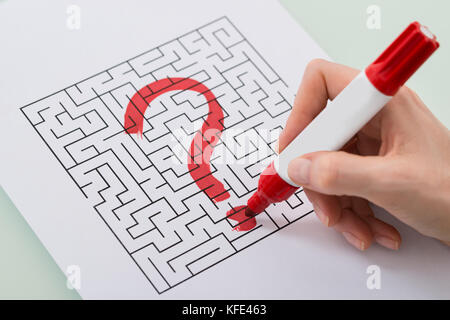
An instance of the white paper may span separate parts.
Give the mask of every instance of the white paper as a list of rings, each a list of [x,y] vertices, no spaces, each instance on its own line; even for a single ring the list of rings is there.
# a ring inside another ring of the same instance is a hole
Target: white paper
[[[219,299],[234,298],[448,298],[450,294],[450,257],[448,248],[434,240],[425,238],[381,211],[381,215],[401,231],[404,243],[398,253],[374,246],[364,253],[353,249],[336,233],[321,226],[310,213],[311,207],[302,191],[287,201],[269,208],[257,218],[258,226],[250,232],[235,231],[231,220],[224,218],[231,206],[243,205],[256,187],[259,172],[271,159],[277,134],[285,122],[296,90],[308,60],[328,57],[275,1],[184,1],[144,2],[78,1],[81,28],[73,30],[68,20],[73,13],[71,3],[9,1],[0,4],[0,35],[6,46],[0,60],[2,159],[0,169],[2,186],[64,272],[70,273],[74,265],[81,271],[79,291],[83,298]],[[141,87],[167,77],[188,77],[201,82],[212,91],[224,112],[224,129],[212,155],[213,174],[226,188],[231,197],[214,203],[193,181],[183,160],[193,138],[207,117],[208,109],[205,98],[194,91],[173,91],[154,100],[145,112],[144,137],[124,133],[124,115],[131,96]],[[379,266],[381,273],[381,290],[369,290],[366,284],[370,265]]]

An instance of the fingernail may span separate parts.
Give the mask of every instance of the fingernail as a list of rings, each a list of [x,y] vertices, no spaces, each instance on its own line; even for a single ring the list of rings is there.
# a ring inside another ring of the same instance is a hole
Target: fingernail
[[[320,207],[316,204],[314,204],[314,210],[317,215],[319,219],[324,225],[328,227],[329,225],[329,217],[323,213],[323,212]]]
[[[347,232],[343,232],[343,235],[348,242],[358,249],[362,251],[363,251],[367,248],[366,247],[365,243],[353,235]]]
[[[309,182],[309,173],[311,165],[311,161],[307,159],[303,158],[296,158],[289,163],[288,170],[288,174],[292,181],[300,185],[307,185]]]
[[[375,236],[375,241],[379,244],[389,249],[394,250],[398,250],[400,245],[399,241],[394,240],[387,237],[381,236]]]

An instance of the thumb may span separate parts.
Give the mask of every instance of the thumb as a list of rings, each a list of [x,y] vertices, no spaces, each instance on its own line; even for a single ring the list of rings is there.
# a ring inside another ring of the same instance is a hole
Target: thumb
[[[378,156],[363,156],[347,153],[342,151],[334,152],[321,151],[304,155],[291,161],[288,167],[288,174],[291,180],[297,184],[320,193],[334,195],[345,195],[362,197],[370,200],[375,192],[383,191],[387,182],[384,178],[385,159]]]

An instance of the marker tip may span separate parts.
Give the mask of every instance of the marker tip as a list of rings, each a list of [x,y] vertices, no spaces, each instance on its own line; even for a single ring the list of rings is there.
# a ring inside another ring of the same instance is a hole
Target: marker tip
[[[245,215],[248,217],[254,217],[256,214],[247,206],[245,209]]]

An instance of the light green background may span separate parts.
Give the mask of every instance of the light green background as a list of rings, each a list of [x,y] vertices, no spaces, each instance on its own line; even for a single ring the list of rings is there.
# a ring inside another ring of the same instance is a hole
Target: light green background
[[[416,0],[281,0],[281,2],[306,31],[312,36],[334,61],[361,69],[376,57],[380,52],[409,22],[416,20],[427,25],[438,37],[441,47],[432,58],[413,78],[407,85],[416,90],[435,115],[450,129],[450,85],[447,77],[450,71],[450,24],[448,20],[450,9],[450,0],[436,0],[430,1]],[[7,299],[23,298],[28,299],[80,299],[75,291],[67,289],[65,277],[3,190],[0,187],[0,298]],[[372,31],[365,26],[368,16],[366,11],[369,5],[378,5],[381,10],[381,29]]]

